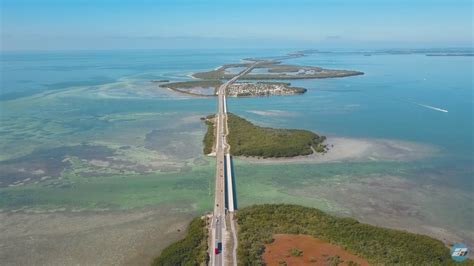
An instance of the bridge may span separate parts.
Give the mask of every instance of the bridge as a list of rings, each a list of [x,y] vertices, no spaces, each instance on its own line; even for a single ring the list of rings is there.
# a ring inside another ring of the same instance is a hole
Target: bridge
[[[212,244],[210,245],[211,265],[215,266],[228,265],[236,265],[237,260],[236,256],[237,240],[233,213],[236,209],[233,183],[232,163],[230,153],[230,147],[226,140],[228,134],[226,93],[227,87],[252,70],[260,62],[256,62],[219,87],[217,93],[218,98],[217,113],[215,117],[215,121],[216,129],[215,133],[216,141],[216,164],[214,209],[211,224]],[[230,252],[231,262],[226,262],[225,256],[228,251],[226,249],[229,245],[233,247]],[[227,222],[231,226],[228,229]]]

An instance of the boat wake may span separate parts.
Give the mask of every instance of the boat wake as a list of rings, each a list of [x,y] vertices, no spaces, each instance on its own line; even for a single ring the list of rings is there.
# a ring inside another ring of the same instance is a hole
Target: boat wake
[[[441,112],[448,113],[448,110],[432,106],[419,103],[415,102],[412,103],[422,107],[430,109]]]

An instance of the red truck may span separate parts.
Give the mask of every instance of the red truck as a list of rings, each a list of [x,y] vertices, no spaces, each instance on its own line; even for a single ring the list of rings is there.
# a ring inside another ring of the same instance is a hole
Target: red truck
[[[219,254],[221,251],[221,242],[216,242],[215,249],[214,247],[214,252],[215,254]]]

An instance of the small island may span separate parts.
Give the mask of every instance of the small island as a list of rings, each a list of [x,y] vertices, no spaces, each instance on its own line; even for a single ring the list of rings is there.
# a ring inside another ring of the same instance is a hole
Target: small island
[[[313,132],[307,130],[291,129],[278,129],[258,126],[232,113],[228,113],[228,125],[229,129],[228,140],[230,147],[231,154],[235,156],[243,156],[265,158],[269,158],[292,157],[305,155],[309,155],[316,152],[323,153],[328,149],[324,143],[326,136],[320,136]],[[204,153],[209,154],[213,152],[214,142],[214,116],[212,115],[205,119],[208,129],[204,139]]]
[[[298,87],[292,87],[290,83],[280,82],[241,82],[229,85],[226,92],[228,97],[252,97],[278,95],[287,95],[302,94],[306,92],[306,89]],[[217,90],[223,83],[218,80],[199,80],[197,81],[190,81],[176,82],[161,84],[160,87],[169,89],[181,93],[197,96],[203,96],[207,97],[212,96],[216,96]]]
[[[298,87],[291,87],[291,83],[277,82],[259,82],[255,83],[247,82],[242,82],[240,83],[234,83],[229,86],[227,92],[227,96],[234,97],[257,96],[285,95],[302,94],[308,90]]]

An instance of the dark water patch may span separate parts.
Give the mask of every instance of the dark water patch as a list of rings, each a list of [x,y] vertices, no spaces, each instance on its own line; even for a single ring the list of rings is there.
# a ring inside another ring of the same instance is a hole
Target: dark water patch
[[[199,177],[201,178],[183,179],[178,181],[174,184],[173,189],[177,190],[181,189],[192,190],[199,190],[203,191],[207,190],[209,186],[209,182],[207,178],[203,177]]]
[[[110,83],[115,82],[115,80],[104,76],[99,76],[95,77],[91,77],[90,79],[81,81],[72,81],[52,83],[39,85],[32,89],[27,89],[19,91],[11,92],[0,95],[0,101],[4,101],[13,100],[20,98],[31,96],[43,92],[48,91],[54,91],[68,88],[78,86],[95,86],[102,85]]]
[[[416,177],[415,181],[422,184],[431,184],[436,186],[453,188],[454,189],[458,189],[471,193],[474,189],[474,183],[472,182],[474,173],[473,161],[456,158],[450,161],[435,160],[422,164],[406,173],[408,175]]]
[[[28,138],[33,137],[36,135],[25,132],[14,132],[12,133],[13,137],[13,138],[17,138],[19,140],[23,140]]]
[[[162,166],[164,167],[160,167],[160,172],[164,173],[173,172],[179,172],[181,168],[182,167],[176,166]]]
[[[147,134],[145,138],[145,148],[151,150],[159,151],[167,155],[183,159],[189,159],[194,157],[200,153],[199,148],[193,137],[188,133],[176,132],[176,130],[166,129],[157,129],[159,130],[154,130]]]
[[[69,161],[65,160],[67,156],[72,156],[87,160],[96,160],[105,159],[110,156],[114,155],[114,151],[104,146],[89,145],[83,144],[84,145],[70,146],[66,146],[50,149],[38,149],[27,155],[22,157],[3,161],[0,162],[0,187],[5,186],[23,181],[30,182],[39,180],[43,177],[47,176],[52,177],[59,177],[64,169],[65,169],[71,165]]]
[[[108,202],[97,202],[94,206],[95,208],[104,209],[117,209],[121,206],[120,205]]]
[[[17,80],[16,82],[20,84],[32,83],[33,81],[34,80],[29,80],[23,79],[25,80]]]
[[[30,96],[40,92],[40,90],[36,91],[36,90],[34,91],[21,91],[8,93],[2,94],[0,96],[0,101],[6,101],[13,100],[24,97]]]
[[[65,129],[69,129],[76,133],[78,132],[82,132],[91,130],[96,129],[104,129],[107,125],[111,124],[107,121],[101,120],[96,117],[83,117],[85,118],[74,119],[76,120],[65,121],[61,123],[61,126],[65,128]]]
[[[190,166],[184,165],[186,166],[181,167],[180,172],[181,173],[190,173],[192,171],[192,167]]]
[[[61,106],[55,106],[57,111],[61,110],[67,113],[69,117],[78,116],[91,116],[87,119],[94,119],[98,120],[102,117],[116,113],[133,113],[152,112],[161,113],[176,112],[176,110],[185,110],[191,112],[201,112],[199,113],[215,112],[214,107],[215,99],[205,98],[194,99],[191,101],[177,101],[167,100],[145,99],[133,99],[125,98],[117,99],[109,98],[85,99],[78,97],[68,98],[67,105]],[[83,107],[87,104],[87,108]]]
[[[112,173],[105,173],[97,171],[92,171],[88,172],[80,172],[74,173],[78,176],[85,178],[104,177],[109,177],[117,175],[118,174]]]
[[[114,82],[116,80],[103,76],[98,76],[94,77],[89,78],[91,79],[80,81],[73,81],[61,82],[46,84],[44,84],[47,88],[51,90],[55,90],[78,86],[92,86],[103,85],[105,84]]]
[[[399,175],[402,171],[406,171],[412,168],[411,163],[389,162],[346,162],[342,163],[338,162],[333,163],[313,164],[298,164],[290,165],[280,164],[258,165],[248,164],[240,165],[238,162],[235,166],[236,170],[236,175],[241,176],[259,176],[263,182],[267,182],[275,186],[286,188],[297,188],[308,185],[313,185],[317,182],[321,182],[329,180],[342,178],[346,176],[361,176],[368,177],[372,174],[385,175]]]
[[[197,166],[205,166],[209,165],[209,161],[206,160],[202,158],[196,158],[193,160],[193,164]]]
[[[164,79],[166,78],[160,75],[158,75],[147,73],[145,74],[141,74],[133,76],[136,78],[145,79],[155,80]]]
[[[353,89],[310,89],[314,91],[331,92],[360,92],[363,90]]]
[[[18,192],[16,191],[11,191],[5,190],[0,192],[0,206],[7,206],[12,209],[25,206],[37,204],[47,203],[47,201],[38,196],[36,191],[32,190],[27,190]]]
[[[50,182],[44,186],[46,187],[58,189],[72,189],[74,188],[74,184],[73,183],[66,180],[60,180],[56,181]]]

